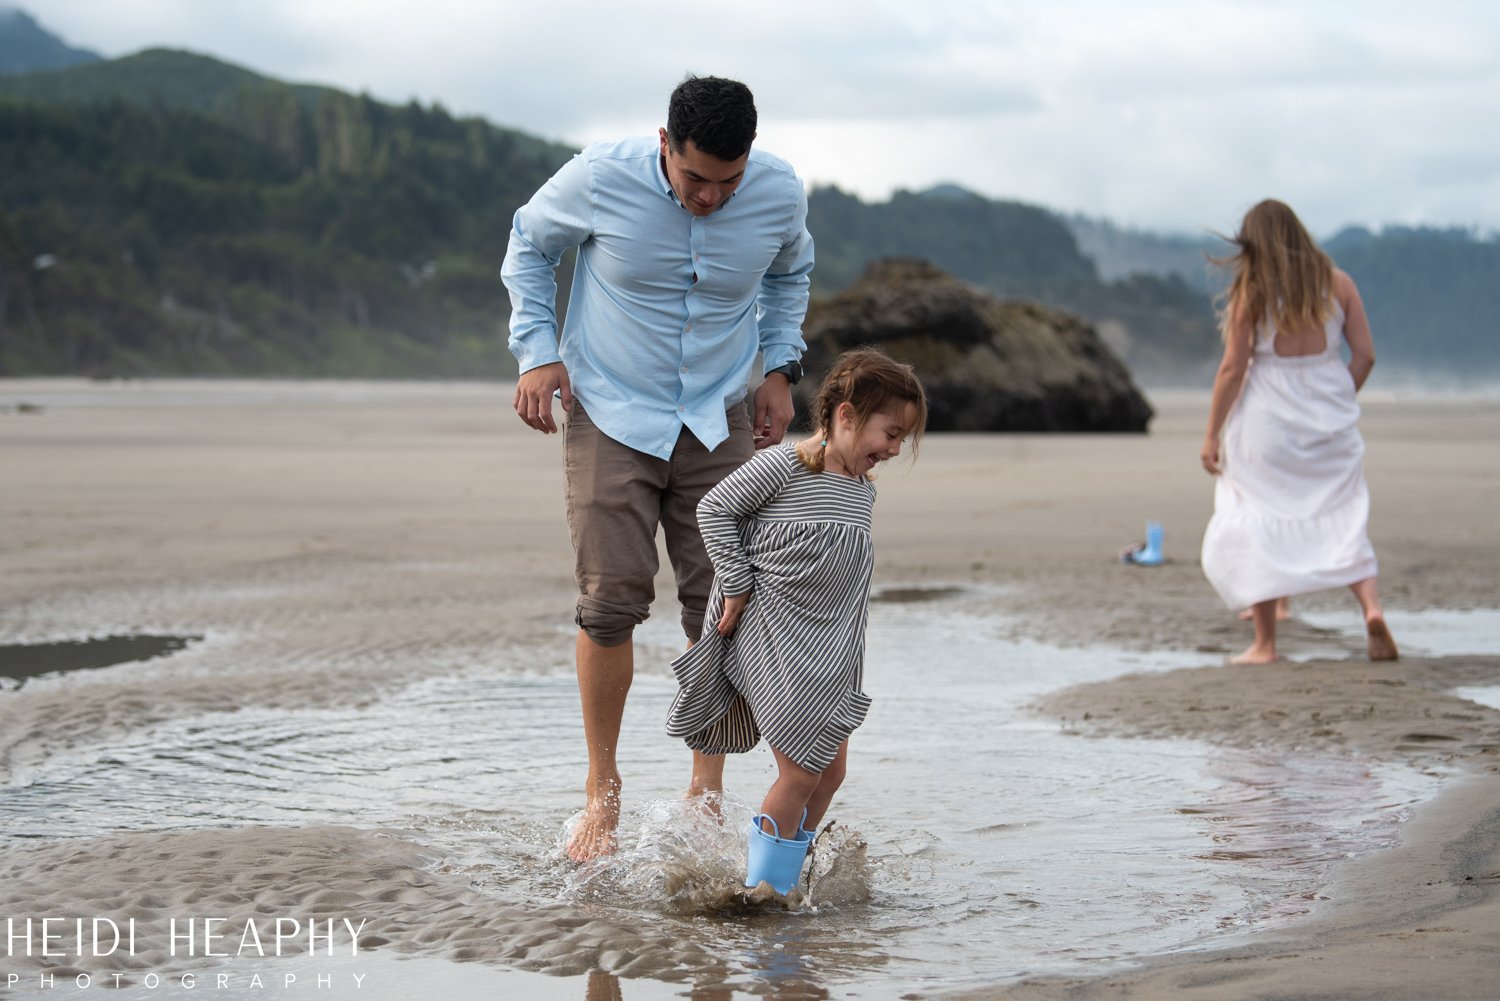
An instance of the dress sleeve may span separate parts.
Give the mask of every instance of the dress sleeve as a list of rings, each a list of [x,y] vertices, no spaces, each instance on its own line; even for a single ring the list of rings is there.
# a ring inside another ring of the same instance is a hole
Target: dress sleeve
[[[705,546],[725,595],[739,595],[753,588],[753,570],[742,541],[739,527],[780,493],[790,479],[792,458],[783,449],[775,448],[758,453],[708,492],[698,506],[698,522]]]

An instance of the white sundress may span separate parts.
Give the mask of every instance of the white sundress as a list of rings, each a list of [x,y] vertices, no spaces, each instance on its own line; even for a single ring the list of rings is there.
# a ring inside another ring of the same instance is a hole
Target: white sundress
[[[667,720],[667,733],[706,753],[743,753],[753,749],[761,737],[805,769],[819,773],[832,763],[842,742],[863,722],[872,700],[862,691],[864,640],[874,552],[870,533],[875,489],[866,479],[808,470],[797,457],[795,443],[787,442],[761,451],[707,494],[699,506],[700,530],[716,571],[700,640],[672,664],[680,686]],[[730,638],[716,633],[725,595],[748,591],[752,595]]]
[[[1325,326],[1325,348],[1321,353],[1287,358],[1274,353],[1274,332],[1267,324],[1260,327],[1242,390],[1225,423],[1221,448],[1221,472],[1215,486],[1215,510],[1203,539],[1201,562],[1205,574],[1228,608],[1242,608],[1271,599],[1343,586],[1377,575],[1376,556],[1367,534],[1369,495],[1363,473],[1364,444],[1357,427],[1359,412],[1353,379],[1341,355],[1345,315],[1337,301]]]

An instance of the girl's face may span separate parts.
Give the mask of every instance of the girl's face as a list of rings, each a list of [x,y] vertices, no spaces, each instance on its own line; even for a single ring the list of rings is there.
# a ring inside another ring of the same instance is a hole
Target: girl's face
[[[878,412],[872,415],[862,428],[857,426],[857,418],[853,407],[847,403],[841,404],[836,413],[835,425],[829,444],[829,451],[837,456],[846,474],[857,477],[867,475],[879,462],[898,456],[903,442],[911,432],[917,419],[917,406],[907,401],[895,411]]]

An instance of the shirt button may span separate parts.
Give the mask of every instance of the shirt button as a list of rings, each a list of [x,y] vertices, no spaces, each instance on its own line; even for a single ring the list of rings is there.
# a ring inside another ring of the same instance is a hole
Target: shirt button
[[[680,404],[678,408],[679,412],[684,412],[685,410],[685,406]]]
[[[685,326],[685,331],[690,333],[693,329],[693,325],[690,323]]]

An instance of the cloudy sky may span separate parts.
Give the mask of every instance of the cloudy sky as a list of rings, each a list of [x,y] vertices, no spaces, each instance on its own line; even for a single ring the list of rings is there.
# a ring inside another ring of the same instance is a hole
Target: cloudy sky
[[[810,183],[834,183],[869,200],[949,180],[996,198],[1011,198],[1157,230],[1229,229],[1247,206],[1265,195],[1286,199],[1324,237],[1350,223],[1458,225],[1500,231],[1500,5],[1488,0],[1008,0],[687,0],[0,0],[25,9],[69,42],[114,57],[159,44],[207,53],[285,80],[328,84],[400,103],[412,98],[572,144],[653,131],[664,122],[666,94],[687,71],[743,78],[755,90],[761,121],[759,144],[790,159]]]

